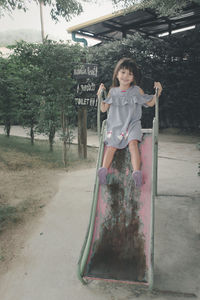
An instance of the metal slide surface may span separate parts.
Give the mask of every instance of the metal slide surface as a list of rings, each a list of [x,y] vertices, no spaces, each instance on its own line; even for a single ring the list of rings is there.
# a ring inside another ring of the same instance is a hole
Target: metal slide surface
[[[117,151],[114,158],[107,177],[108,184],[100,186],[96,176],[91,214],[87,233],[79,261],[78,266],[78,275],[81,281],[86,283],[88,279],[99,279],[132,283],[150,287],[153,280],[153,214],[152,179],[152,130],[144,130],[143,140],[140,144],[142,167],[144,182],[141,189],[135,189],[132,177],[132,167],[128,148]],[[97,169],[101,166],[103,157],[106,147],[103,142],[106,129],[106,125],[104,121],[101,137]]]

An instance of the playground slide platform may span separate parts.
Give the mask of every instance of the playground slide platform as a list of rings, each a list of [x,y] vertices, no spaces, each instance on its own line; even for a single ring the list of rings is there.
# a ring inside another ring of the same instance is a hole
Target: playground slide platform
[[[143,139],[140,144],[140,148],[144,181],[141,189],[135,188],[132,177],[132,167],[128,148],[117,150],[107,176],[108,185],[99,185],[97,173],[95,182],[91,212],[88,229],[78,264],[78,275],[80,280],[85,284],[91,280],[101,280],[123,282],[142,286],[152,288],[153,282],[153,234],[154,206],[152,194],[152,152],[153,146],[152,129],[143,130]],[[106,147],[103,142],[106,131],[106,122],[103,123],[97,166],[97,170],[101,166]]]

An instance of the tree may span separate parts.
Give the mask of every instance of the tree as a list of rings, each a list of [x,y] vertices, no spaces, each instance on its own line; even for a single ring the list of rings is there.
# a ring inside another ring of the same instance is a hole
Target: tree
[[[19,108],[20,122],[25,126],[30,128],[30,134],[33,141],[35,131],[46,134],[49,138],[50,149],[52,152],[55,135],[62,128],[62,137],[64,148],[64,161],[66,165],[66,148],[67,142],[71,137],[70,128],[75,122],[76,115],[75,106],[73,102],[74,98],[75,88],[74,90],[75,82],[73,79],[73,70],[85,55],[86,50],[79,45],[71,45],[67,43],[57,43],[46,39],[43,44],[31,44],[24,42],[17,43],[17,45],[12,47],[15,50],[13,55],[18,66],[18,77],[21,83],[20,88],[20,95]]]
[[[9,138],[10,134],[11,125],[17,120],[18,116],[18,112],[19,88],[20,84],[19,79],[17,75],[17,67],[14,60],[12,58],[6,59],[0,57],[0,112],[0,120],[4,125],[4,129],[7,136]]]
[[[24,127],[28,127],[30,130],[31,143],[33,146],[34,142],[35,128],[37,126],[39,118],[39,112],[38,108],[40,107],[41,98],[40,91],[40,86],[39,82],[41,79],[41,74],[39,66],[29,65],[21,67],[21,74],[20,72],[21,83],[23,83],[21,96],[19,104],[19,110],[20,122]]]
[[[62,139],[64,143],[64,149],[66,149],[66,142],[70,135],[70,124],[75,123],[71,121],[76,115],[73,104],[74,94],[74,85],[75,83],[72,77],[73,71],[76,65],[80,62],[85,50],[78,45],[71,45],[62,43],[60,44],[52,41],[46,40],[43,45],[39,45],[38,58],[38,63],[42,69],[42,103],[40,109],[40,120],[37,129],[49,136],[50,149],[52,151],[55,134],[61,127],[62,129]]]
[[[48,5],[52,8],[50,13],[53,20],[58,21],[59,17],[63,17],[68,21],[74,16],[79,15],[83,10],[83,8],[81,2],[74,0],[32,0],[35,1],[38,5],[38,3],[43,2],[44,6]],[[25,0],[0,0],[0,4],[1,10],[0,16],[4,14],[6,12],[11,12],[16,9],[20,9],[26,11],[28,10],[27,1]],[[28,1],[31,2],[31,0]],[[88,0],[83,0],[86,1]]]
[[[158,14],[164,16],[173,15],[181,11],[185,7],[190,4],[194,2],[200,4],[200,0],[181,0],[177,1],[171,0],[112,0],[113,5],[116,9],[123,8],[128,10],[133,8],[131,7],[137,4],[139,8],[143,9],[144,8],[150,8],[155,9]],[[74,16],[78,15],[84,11],[80,0],[71,0],[32,0],[38,3],[43,2],[44,4],[51,6],[51,16],[53,20],[58,21],[59,17],[64,17],[68,21]],[[25,12],[27,9],[26,0],[0,0],[0,5],[1,9],[0,16],[6,11],[11,11],[15,9],[23,9]],[[87,2],[91,2],[94,0],[81,0]],[[95,1],[100,3],[100,0]],[[31,2],[31,0],[28,1]]]
[[[10,46],[15,50],[12,56],[13,61],[15,61],[17,67],[16,70],[16,75],[18,78],[19,83],[18,86],[19,93],[18,110],[19,121],[21,125],[25,127],[30,129],[31,144],[34,145],[34,136],[35,128],[38,123],[40,102],[41,102],[41,90],[42,74],[40,66],[36,63],[37,61],[37,54],[38,48],[37,44],[29,44],[23,41],[18,43],[14,46]]]
[[[45,36],[44,32],[43,13],[43,6],[49,5],[51,8],[50,14],[52,19],[56,22],[58,22],[59,18],[59,17],[63,17],[68,21],[74,16],[79,15],[83,10],[82,4],[79,1],[75,0],[32,0],[34,1],[38,4],[39,4],[40,11],[41,33],[42,38],[42,42],[44,42]],[[28,9],[27,6],[26,0],[0,0],[0,17],[4,15],[4,12],[12,12],[12,10],[16,9],[20,9],[26,11]],[[82,1],[86,1],[88,0],[84,0]],[[30,0],[28,1],[31,2]]]
[[[181,0],[177,1],[171,0],[112,0],[114,6],[117,8],[121,7],[122,8],[127,9],[127,11],[132,8],[132,6],[136,4],[138,5],[138,9],[141,8],[141,9],[150,8],[155,9],[155,10],[159,15],[163,16],[167,16],[174,15],[182,11],[183,8],[190,4],[194,2],[200,4],[200,0]]]

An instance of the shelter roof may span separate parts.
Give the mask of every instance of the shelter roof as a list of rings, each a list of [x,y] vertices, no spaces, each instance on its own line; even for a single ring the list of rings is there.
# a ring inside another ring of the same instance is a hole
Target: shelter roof
[[[133,6],[131,10],[128,11],[122,10],[115,13],[106,15],[102,17],[68,28],[68,33],[73,32],[85,37],[91,37],[97,39],[101,41],[112,40],[120,40],[121,38],[133,35],[137,32],[145,36],[155,38],[160,36],[160,35],[168,32],[170,34],[175,30],[181,29],[195,25],[200,24],[200,5],[196,3],[191,3],[179,14],[175,16],[171,17],[159,16],[154,10],[149,8],[141,9],[137,5]]]

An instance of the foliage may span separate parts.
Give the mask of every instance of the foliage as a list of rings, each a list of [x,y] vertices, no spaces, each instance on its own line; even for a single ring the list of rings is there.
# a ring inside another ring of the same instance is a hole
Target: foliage
[[[21,0],[14,0],[16,1],[8,0],[0,0],[1,13],[2,15],[2,11],[7,10],[5,11],[10,11],[16,9],[16,8],[19,9],[23,9],[25,12],[27,8],[26,5],[25,1]],[[30,3],[30,0],[29,1]]]
[[[41,97],[40,88],[41,90],[42,71],[40,67],[35,62],[33,52],[34,54],[37,50],[38,45],[34,44],[28,44],[24,42],[21,42],[16,44],[14,55],[12,56],[18,66],[18,77],[20,80],[20,100],[18,106],[19,120],[20,124],[25,127],[30,128],[30,135],[32,145],[34,142],[34,129],[38,122],[39,116],[39,112],[38,108],[40,107]]]
[[[143,1],[137,0],[123,0],[125,1],[119,0],[112,0],[113,3],[116,8],[122,8],[127,10],[128,11],[133,8],[134,5],[138,5],[133,9],[140,9],[151,8],[155,10],[160,16],[173,16],[181,12],[184,8],[190,4],[194,3],[200,4],[200,0],[181,0],[177,1],[171,0],[141,0]]]
[[[170,15],[174,15],[182,10],[186,6],[194,2],[200,4],[200,0],[181,0],[177,1],[171,0],[112,0],[113,6],[117,9],[121,8],[129,10],[132,9],[132,6],[137,5],[137,8],[143,9],[148,7],[149,8],[155,9],[158,14],[164,16]],[[51,16],[53,20],[58,21],[59,17],[64,17],[68,21],[74,16],[79,15],[83,10],[82,1],[91,2],[94,0],[66,0],[33,0],[37,3],[40,1],[45,5],[49,5],[51,8]],[[0,16],[6,11],[10,12],[15,9],[21,9],[25,11],[28,9],[27,0],[0,0],[0,4],[1,10]],[[96,0],[96,2],[101,2],[98,0]],[[29,3],[32,0],[28,0]]]
[[[20,109],[21,123],[26,126],[30,127],[32,135],[34,129],[49,136],[50,150],[53,150],[53,145],[55,134],[62,127],[62,139],[66,141],[71,137],[70,126],[74,121],[75,114],[73,102],[74,96],[74,86],[75,82],[72,78],[72,72],[74,68],[79,62],[84,53],[84,49],[77,45],[73,45],[61,43],[57,43],[49,40],[45,40],[44,44],[32,44],[21,42],[14,46],[14,56],[19,65],[20,71],[20,75],[19,76],[23,82],[20,105]]]
[[[49,133],[49,137],[50,145],[52,145],[55,133],[59,128],[62,128],[62,137],[65,141],[70,136],[69,131],[69,127],[75,115],[73,102],[74,96],[74,86],[75,82],[72,78],[72,72],[76,64],[80,61],[82,49],[77,45],[57,44],[47,40],[46,43],[40,47],[40,54],[39,65],[42,66],[43,72],[43,91],[42,96],[43,100],[41,104],[41,116],[40,121],[37,127],[45,133]]]
[[[5,131],[7,136],[8,136],[9,138],[11,125],[15,122],[16,122],[18,115],[18,111],[17,107],[18,105],[19,83],[19,79],[17,75],[17,67],[14,60],[12,58],[6,59],[0,58],[0,111],[0,122],[5,125],[4,126]]]
[[[160,124],[162,128],[171,127],[175,127],[191,129],[199,129],[199,116],[200,106],[199,101],[200,87],[199,83],[200,59],[199,55],[200,43],[200,39],[198,30],[193,32],[193,35],[174,35],[163,40],[156,40],[146,39],[138,34],[131,38],[113,42],[91,48],[88,59],[99,65],[99,83],[102,82],[106,85],[107,89],[111,86],[113,69],[117,61],[122,57],[131,57],[136,61],[141,71],[142,77],[140,81],[140,86],[148,93],[154,93],[153,86],[153,81],[161,81],[163,88],[163,92],[160,101]],[[143,127],[152,127],[152,121],[154,114],[154,109],[143,109]]]
[[[68,21],[74,16],[79,15],[83,10],[81,3],[75,0],[67,0],[69,1],[63,0],[56,0],[56,2],[51,0],[48,0],[44,1],[45,6],[47,4],[51,6],[52,6],[51,12],[51,16],[53,20],[58,21],[59,16],[63,17]]]
[[[34,0],[38,5],[38,1],[44,4],[45,6],[48,5],[52,8],[50,13],[53,20],[57,22],[59,17],[63,17],[68,21],[74,16],[79,15],[83,10],[81,2],[74,0]],[[6,11],[10,12],[15,9],[20,9],[26,11],[27,11],[28,7],[27,2],[26,0],[0,0],[0,4],[1,10],[0,17]],[[31,3],[31,0],[27,1]]]

